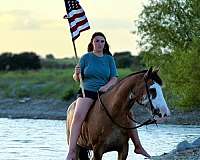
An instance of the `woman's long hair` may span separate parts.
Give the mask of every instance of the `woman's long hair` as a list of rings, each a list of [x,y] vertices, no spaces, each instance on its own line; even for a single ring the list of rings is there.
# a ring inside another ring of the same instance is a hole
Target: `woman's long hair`
[[[88,52],[92,52],[93,50],[93,43],[92,45],[93,39],[97,36],[101,36],[105,39],[105,43],[103,51],[103,54],[112,55],[109,49],[109,46],[107,42],[106,38],[104,34],[100,32],[95,32],[92,36],[90,43],[88,45]]]

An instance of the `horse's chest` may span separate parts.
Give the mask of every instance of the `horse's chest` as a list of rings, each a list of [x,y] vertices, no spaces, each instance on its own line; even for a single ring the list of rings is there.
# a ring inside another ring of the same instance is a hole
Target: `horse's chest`
[[[118,129],[114,130],[109,134],[108,133],[106,137],[105,135],[105,139],[104,144],[108,150],[110,150],[116,148],[120,148],[124,143],[128,142],[128,140],[127,133],[124,133],[119,130],[120,129],[117,130]]]

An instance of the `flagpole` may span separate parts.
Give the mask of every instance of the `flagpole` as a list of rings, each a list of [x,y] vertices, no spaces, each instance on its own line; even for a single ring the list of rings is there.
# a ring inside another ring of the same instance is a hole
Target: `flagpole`
[[[85,97],[85,93],[83,83],[82,77],[80,72],[79,74],[78,77],[79,75],[80,85],[82,92],[83,97]],[[74,51],[75,52],[76,64],[78,64],[79,63],[76,49],[75,41],[72,39]]]
[[[87,18],[84,11],[77,0],[64,0],[67,14],[62,18],[67,19],[68,19],[70,28],[71,35],[72,37],[72,41],[75,54],[76,61],[77,65],[79,63],[76,49],[75,40],[76,39],[79,37],[80,33],[81,32],[86,30],[90,28]],[[82,91],[83,97],[85,97],[85,94],[83,85],[83,81],[81,75],[81,71],[78,76],[80,82],[80,86]]]
[[[76,48],[75,41],[73,39],[72,41],[75,54],[76,62],[78,65],[78,58]]]

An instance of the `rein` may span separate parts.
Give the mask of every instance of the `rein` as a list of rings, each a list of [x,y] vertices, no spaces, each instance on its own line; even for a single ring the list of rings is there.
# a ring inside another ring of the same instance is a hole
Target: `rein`
[[[112,122],[113,123],[120,128],[128,130],[132,129],[136,129],[145,125],[154,124],[156,124],[156,120],[155,119],[151,119],[151,118],[142,123],[139,123],[141,124],[135,127],[126,127],[121,125],[114,120],[110,114],[106,107],[102,101],[100,97],[100,95],[99,91],[97,91],[98,95],[98,99],[101,105],[105,111],[105,112],[109,118]],[[133,117],[128,116],[132,121],[138,123],[137,121],[132,118]],[[148,87],[146,81],[145,82],[145,83],[147,87],[146,89],[148,90]],[[150,97],[149,95],[149,100],[151,100]],[[150,102],[152,105],[151,101]],[[153,108],[153,105],[152,106]]]

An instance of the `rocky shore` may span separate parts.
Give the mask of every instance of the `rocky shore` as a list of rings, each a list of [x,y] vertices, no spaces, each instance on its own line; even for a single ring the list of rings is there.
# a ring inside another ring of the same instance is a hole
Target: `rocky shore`
[[[65,120],[66,118],[66,111],[71,102],[71,101],[66,102],[64,101],[52,99],[33,99],[29,98],[17,99],[12,99],[6,98],[8,99],[0,99],[0,118],[19,118],[38,119],[44,119],[61,120]]]
[[[0,118],[18,118],[39,119],[66,120],[66,112],[68,107],[74,99],[73,97],[69,102],[59,100],[51,99],[34,99],[28,98],[18,99],[0,98]],[[200,160],[200,138],[191,144],[187,142],[182,142],[176,146],[177,148],[168,153],[166,153],[160,156],[156,156],[151,158],[153,160]],[[200,110],[195,110],[188,112],[184,112],[173,109],[171,109],[171,117],[165,122],[166,124],[189,125],[200,125]],[[144,108],[137,106],[134,110],[135,115],[137,120],[141,122],[147,120],[150,116],[148,112]]]
[[[177,148],[168,153],[164,153],[163,155],[151,157],[151,160],[200,160],[200,137],[197,139],[192,143],[190,143],[187,141],[180,142],[176,147]]]

